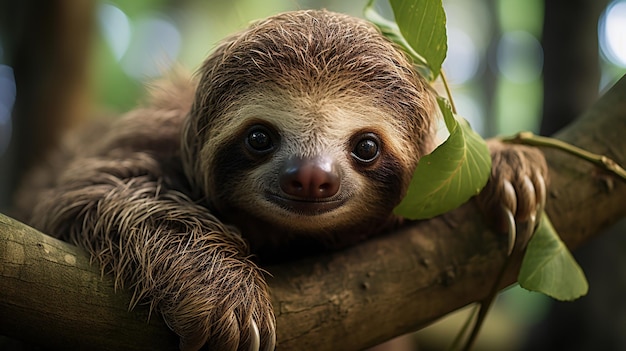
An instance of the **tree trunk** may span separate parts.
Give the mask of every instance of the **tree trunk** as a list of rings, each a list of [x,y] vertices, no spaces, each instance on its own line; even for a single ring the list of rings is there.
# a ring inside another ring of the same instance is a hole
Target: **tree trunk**
[[[366,348],[398,335],[420,328],[452,311],[485,297],[505,259],[506,239],[490,231],[471,202],[454,211],[427,221],[415,222],[398,231],[343,251],[267,268],[273,277],[268,277],[278,324],[278,350],[353,350]],[[2,334],[48,347],[104,349],[173,349],[177,339],[155,315],[147,325],[147,311],[141,306],[127,313],[130,296],[125,292],[114,293],[110,277],[101,278],[98,268],[90,267],[88,256],[81,250],[41,234],[7,217],[0,217],[0,329]],[[569,248],[577,247],[626,215],[626,183],[586,163],[556,150],[544,150],[549,164],[551,181],[547,211],[555,227]],[[621,164],[626,164],[626,78],[622,78],[590,111],[556,136],[561,139],[612,158]],[[514,283],[521,261],[517,259],[505,275],[503,287]]]
[[[0,209],[8,208],[21,175],[34,164],[42,161],[47,152],[57,146],[64,132],[83,121],[89,110],[90,89],[88,82],[88,62],[93,31],[96,1],[79,1],[49,0],[45,1],[25,0],[15,1],[0,1],[0,62],[13,67],[17,92],[12,118],[12,134],[8,135],[10,144],[5,154],[0,153]]]

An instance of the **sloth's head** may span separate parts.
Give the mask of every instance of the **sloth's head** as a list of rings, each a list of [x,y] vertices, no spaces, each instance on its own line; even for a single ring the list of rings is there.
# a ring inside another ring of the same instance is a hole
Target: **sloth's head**
[[[434,99],[426,84],[413,70],[410,61],[367,22],[349,16],[323,11],[300,11],[278,15],[257,23],[221,44],[200,69],[196,96],[185,131],[183,143],[183,157],[187,174],[193,186],[199,189],[218,213],[235,223],[248,223],[244,228],[274,229],[269,235],[292,234],[350,233],[357,236],[377,229],[392,218],[391,212],[405,194],[411,176],[420,157],[433,147],[432,122],[435,106]]]

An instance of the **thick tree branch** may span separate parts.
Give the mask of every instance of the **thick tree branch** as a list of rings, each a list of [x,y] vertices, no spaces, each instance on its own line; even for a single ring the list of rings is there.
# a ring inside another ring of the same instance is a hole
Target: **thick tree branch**
[[[269,278],[278,325],[278,350],[360,349],[423,326],[448,313],[486,296],[493,280],[505,257],[505,238],[488,230],[473,204],[469,203],[461,208],[438,218],[411,224],[392,234],[371,240],[350,249],[279,266],[267,267],[273,276]],[[86,346],[92,349],[172,349],[176,344],[176,338],[155,315],[147,325],[147,311],[143,306],[128,314],[129,294],[122,292],[114,293],[111,279],[101,276],[98,269],[89,265],[88,257],[83,251],[43,235],[9,218],[0,216],[0,333],[35,343],[66,348]],[[623,200],[626,196],[626,184],[584,162],[554,150],[544,150],[550,166],[551,181],[547,210],[557,230],[570,248],[577,247],[626,215]],[[626,78],[622,78],[589,112],[556,136],[561,139],[597,153],[604,154],[626,165]],[[505,276],[505,286],[514,283],[519,266],[518,259]]]

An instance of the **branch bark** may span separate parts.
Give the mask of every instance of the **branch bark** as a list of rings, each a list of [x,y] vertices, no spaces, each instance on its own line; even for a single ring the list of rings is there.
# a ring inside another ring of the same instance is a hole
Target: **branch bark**
[[[454,211],[427,221],[415,222],[398,231],[345,250],[278,266],[267,267],[278,324],[278,350],[362,349],[406,332],[418,329],[454,310],[484,298],[505,258],[505,238],[490,231],[471,202]],[[44,235],[5,216],[0,216],[0,333],[19,339],[49,347],[134,350],[175,348],[177,339],[156,315],[148,322],[147,308],[141,306],[128,313],[130,294],[120,291],[115,293],[111,279],[89,264],[89,258],[82,250]],[[558,151],[544,150],[550,169],[551,182],[547,211],[565,243],[573,250],[626,215],[623,200],[626,196],[626,184],[601,170]],[[621,164],[626,164],[626,77],[622,79],[584,115],[555,137],[612,158]],[[505,274],[505,285],[514,284],[520,263],[518,259]]]

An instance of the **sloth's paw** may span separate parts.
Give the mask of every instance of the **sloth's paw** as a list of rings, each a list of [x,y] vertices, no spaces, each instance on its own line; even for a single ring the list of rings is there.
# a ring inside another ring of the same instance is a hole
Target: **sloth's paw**
[[[205,349],[212,350],[251,351],[265,350],[274,351],[276,339],[274,314],[263,278],[257,271],[255,266],[252,273],[249,267],[233,267],[224,267],[222,279],[218,277],[204,285],[198,286],[188,286],[176,302],[176,306],[163,306],[162,311],[167,324],[180,336],[180,349],[184,351]]]
[[[506,144],[492,138],[488,143],[492,159],[492,171],[487,185],[478,196],[478,202],[484,213],[495,226],[498,231],[505,233],[517,232],[517,236],[510,243],[509,251],[513,250],[513,244],[525,246],[535,229],[545,206],[546,192],[546,186],[548,178],[548,168],[544,156],[538,149],[524,145]]]

